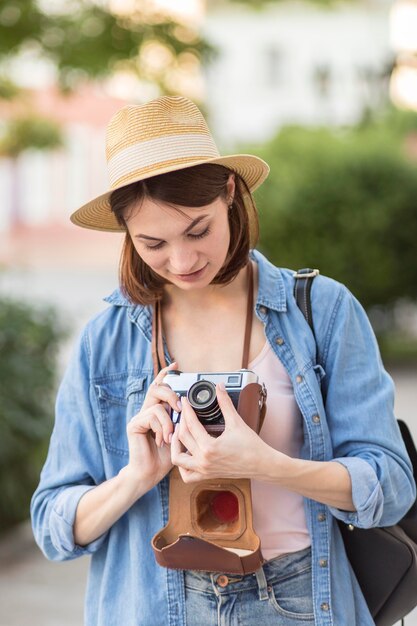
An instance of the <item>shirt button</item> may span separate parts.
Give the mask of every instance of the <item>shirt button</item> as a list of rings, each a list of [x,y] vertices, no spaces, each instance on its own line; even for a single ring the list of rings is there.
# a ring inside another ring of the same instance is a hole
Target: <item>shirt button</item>
[[[259,311],[262,315],[266,315],[267,313],[267,308],[264,306],[260,306]]]
[[[217,584],[221,587],[225,587],[228,585],[229,581],[228,577],[224,575],[219,575],[216,581]]]
[[[320,559],[319,562],[320,567],[324,568],[327,567],[328,563],[329,562],[325,559]]]
[[[284,343],[284,339],[281,337],[277,337],[275,341],[276,344],[280,346],[282,346]]]
[[[328,603],[324,602],[323,604],[322,602],[320,609],[321,607],[321,610],[325,611],[329,611],[330,609],[330,607]]]
[[[318,521],[321,522],[325,521],[326,520],[326,516],[325,513],[319,513],[317,517]]]
[[[297,383],[301,383],[303,381],[303,377],[301,375],[297,375],[295,380],[296,380]]]
[[[320,416],[316,414],[317,415],[313,415],[312,420],[315,423],[320,423]]]

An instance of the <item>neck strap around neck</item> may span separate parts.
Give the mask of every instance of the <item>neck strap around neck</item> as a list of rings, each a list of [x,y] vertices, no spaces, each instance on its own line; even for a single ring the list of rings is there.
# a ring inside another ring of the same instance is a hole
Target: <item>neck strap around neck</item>
[[[153,311],[152,334],[152,353],[154,373],[155,378],[161,369],[167,366],[164,352],[163,337],[162,314],[160,301],[156,301]],[[253,317],[253,309],[254,305],[253,288],[254,283],[252,262],[250,260],[247,265],[247,305],[245,329],[243,350],[242,357],[242,369],[247,369],[249,361],[250,342]]]

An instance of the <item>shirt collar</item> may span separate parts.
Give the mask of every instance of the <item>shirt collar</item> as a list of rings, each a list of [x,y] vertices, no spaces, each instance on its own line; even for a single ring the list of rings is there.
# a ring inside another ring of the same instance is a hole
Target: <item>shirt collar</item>
[[[251,257],[258,265],[258,292],[256,305],[257,311],[261,305],[279,312],[284,312],[287,310],[285,286],[283,276],[280,270],[271,263],[259,252],[255,250],[251,252]]]
[[[152,320],[152,306],[143,306],[132,303],[123,293],[120,288],[117,288],[108,296],[103,299],[106,302],[114,306],[126,307],[128,316],[132,322],[137,324],[139,328],[141,328],[145,335],[150,341],[150,331]]]
[[[132,302],[121,292],[120,288],[117,288],[109,295],[103,298],[104,301],[110,304],[117,306],[133,306]]]

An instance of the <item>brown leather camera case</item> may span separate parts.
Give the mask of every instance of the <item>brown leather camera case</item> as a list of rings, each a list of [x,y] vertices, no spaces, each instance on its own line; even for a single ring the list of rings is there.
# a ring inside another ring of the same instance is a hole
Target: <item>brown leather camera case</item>
[[[168,524],[153,537],[152,545],[157,562],[164,567],[179,569],[188,569],[235,574],[245,574],[255,572],[263,563],[259,538],[253,529],[250,479],[213,479],[192,483],[184,483],[177,467],[172,469],[170,476],[169,517]],[[265,411],[265,389],[257,383],[250,383],[240,393],[237,412],[256,433],[260,431]],[[219,498],[230,507],[225,516],[219,515],[215,505]],[[224,425],[218,425],[207,429],[212,436],[219,436],[224,429]]]

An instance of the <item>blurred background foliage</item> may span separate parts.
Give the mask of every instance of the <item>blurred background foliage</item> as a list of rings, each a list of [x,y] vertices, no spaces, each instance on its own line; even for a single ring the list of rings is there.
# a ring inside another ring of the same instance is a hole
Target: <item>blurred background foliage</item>
[[[28,114],[28,115],[16,117],[7,124],[0,136],[0,156],[4,155],[15,159],[22,152],[28,149],[49,150],[61,147],[64,141],[60,127],[56,122],[34,114]]]
[[[57,75],[60,85],[66,89],[74,88],[81,80],[105,78],[117,71],[128,69],[141,78],[149,79],[158,84],[163,92],[169,93],[173,90],[169,80],[170,73],[184,54],[191,55],[200,61],[206,61],[214,50],[196,31],[185,24],[170,18],[144,0],[135,4],[134,11],[130,5],[127,11],[113,11],[107,3],[98,3],[91,0],[70,0],[66,2],[48,3],[31,0],[3,0],[0,4],[0,54],[6,78],[11,82],[11,76],[7,74],[7,67],[4,62],[20,53],[29,52],[49,59],[57,69]],[[153,75],[143,63],[142,52],[150,44],[163,46],[167,53],[164,71]]]
[[[347,285],[368,311],[387,357],[417,357],[417,342],[403,339],[407,329],[397,327],[395,315],[399,302],[415,302],[417,298],[417,273],[416,252],[417,230],[417,114],[388,109],[373,115],[368,114],[358,125],[343,129],[286,127],[263,146],[245,146],[243,150],[256,153],[271,165],[271,174],[257,194],[260,209],[261,232],[260,247],[275,264],[290,268],[313,267]],[[392,340],[401,331],[402,341]]]
[[[162,94],[177,94],[174,75],[181,67],[208,62],[215,55],[215,48],[206,42],[195,29],[184,23],[169,17],[146,0],[136,3],[134,10],[114,12],[107,3],[99,4],[91,0],[70,0],[64,3],[45,3],[34,0],[1,0],[0,5],[0,99],[17,101],[18,119],[3,123],[0,135],[0,152],[4,155],[14,157],[29,148],[48,149],[60,146],[63,140],[56,125],[33,114],[29,90],[20,89],[13,78],[16,58],[26,55],[31,59],[40,58],[50,62],[56,73],[57,82],[63,93],[70,92],[86,81],[101,81],[119,72],[127,72],[141,80],[157,86]],[[164,63],[162,67],[153,63],[152,59],[155,54],[163,55]]]
[[[53,309],[39,309],[24,304],[2,299],[0,303],[0,482],[2,496],[0,500],[0,533],[14,524],[27,518],[31,496],[39,480],[39,473],[45,458],[47,444],[53,423],[54,392],[56,387],[57,355],[59,344],[66,334]]]

